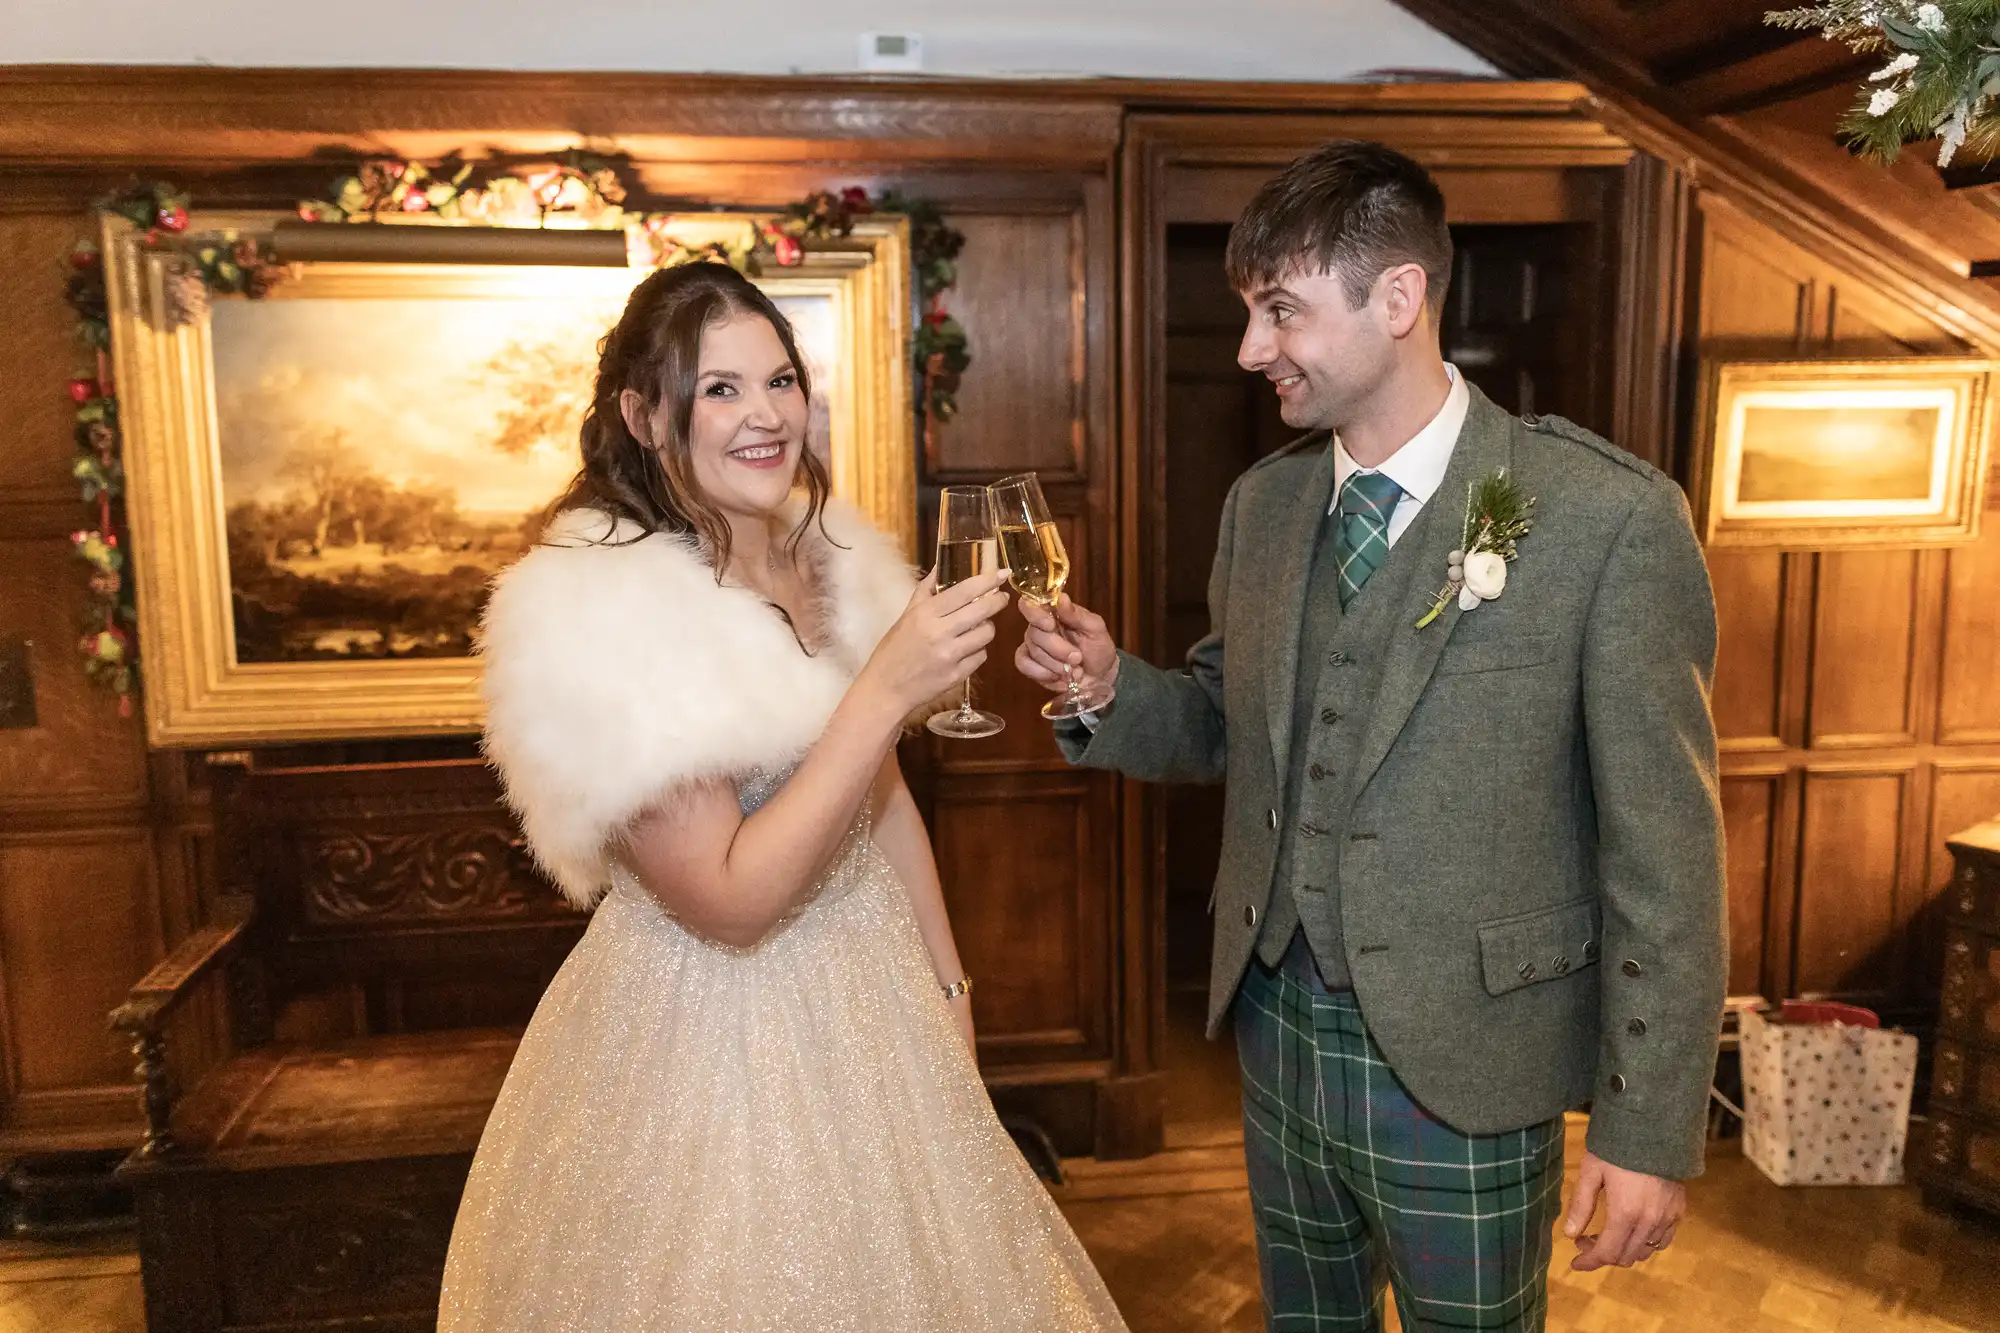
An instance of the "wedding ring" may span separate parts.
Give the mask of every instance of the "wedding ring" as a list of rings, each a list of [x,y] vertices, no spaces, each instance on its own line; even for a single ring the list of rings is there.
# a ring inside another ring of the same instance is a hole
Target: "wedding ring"
[[[1662,1241],[1648,1239],[1645,1243],[1647,1247],[1656,1250],[1662,1246]]]

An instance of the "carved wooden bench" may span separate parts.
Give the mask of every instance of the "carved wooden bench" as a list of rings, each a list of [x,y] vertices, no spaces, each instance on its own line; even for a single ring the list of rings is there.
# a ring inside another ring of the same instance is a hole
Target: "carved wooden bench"
[[[432,1329],[444,1256],[469,1161],[528,1014],[584,924],[531,869],[482,765],[466,762],[219,770],[215,776],[220,922],[198,929],[134,988],[112,1022],[132,1039],[144,1085],[147,1139],[120,1171],[135,1192],[149,1331],[347,1329],[386,1333]]]

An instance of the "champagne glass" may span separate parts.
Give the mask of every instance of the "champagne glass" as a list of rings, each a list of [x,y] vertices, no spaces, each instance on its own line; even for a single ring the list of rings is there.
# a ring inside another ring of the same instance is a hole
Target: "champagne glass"
[[[1054,611],[1070,572],[1070,561],[1045,500],[1036,474],[1031,472],[1000,481],[990,488],[994,514],[992,522],[1015,589],[1030,601]],[[1065,664],[1068,691],[1042,708],[1042,716],[1054,720],[1070,718],[1107,706],[1110,699],[1100,691],[1084,692],[1074,669]]]
[[[986,488],[977,486],[944,487],[940,499],[936,566],[938,591],[998,568],[998,551]],[[1004,729],[1004,720],[991,713],[974,709],[970,701],[971,681],[966,679],[959,708],[931,716],[925,724],[933,733],[962,740],[989,737]]]

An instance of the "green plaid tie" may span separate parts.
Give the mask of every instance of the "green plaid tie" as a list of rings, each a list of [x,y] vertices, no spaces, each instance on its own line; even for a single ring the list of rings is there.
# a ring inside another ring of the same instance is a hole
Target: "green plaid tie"
[[[1335,556],[1340,579],[1339,596],[1344,610],[1390,553],[1386,528],[1402,492],[1397,484],[1384,474],[1357,472],[1349,476],[1339,492]]]

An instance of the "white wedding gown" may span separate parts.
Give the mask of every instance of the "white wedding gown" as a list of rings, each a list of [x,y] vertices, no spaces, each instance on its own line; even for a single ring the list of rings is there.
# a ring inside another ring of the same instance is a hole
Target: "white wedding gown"
[[[440,1333],[673,1333],[698,1331],[1044,1333],[1125,1328],[1091,1262],[998,1121],[935,979],[902,883],[874,843],[864,811],[809,904],[756,949],[734,950],[694,937],[622,870],[531,1022],[480,1143],[451,1241],[440,1314]],[[747,815],[782,784],[767,777],[744,785],[740,801]]]

